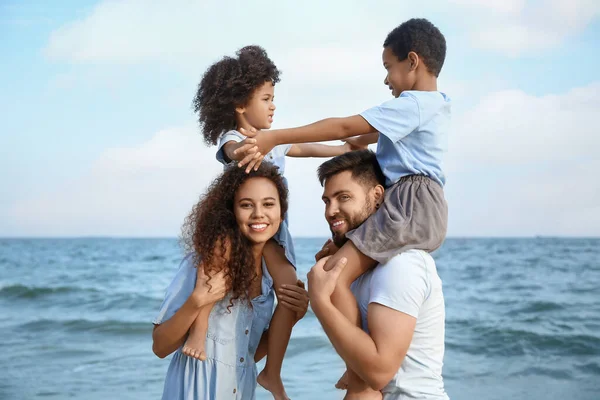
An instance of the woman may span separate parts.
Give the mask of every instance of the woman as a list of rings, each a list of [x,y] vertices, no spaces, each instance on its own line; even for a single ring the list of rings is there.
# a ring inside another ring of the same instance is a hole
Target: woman
[[[265,244],[276,234],[287,209],[287,190],[275,166],[266,164],[249,174],[236,167],[229,168],[213,182],[206,193],[194,207],[184,223],[183,234],[184,243],[192,252],[184,258],[176,275],[169,287],[158,315],[154,322],[153,351],[162,358],[176,351],[171,361],[164,386],[163,399],[254,399],[257,374],[255,362],[265,356],[267,347],[267,328],[272,317],[274,301],[273,281],[266,268],[262,255]],[[204,362],[180,352],[190,327],[203,307],[215,302],[208,323],[205,351],[207,358]],[[282,304],[295,311],[298,319],[303,317],[308,306],[308,298],[302,284],[296,287],[289,287],[280,298]]]

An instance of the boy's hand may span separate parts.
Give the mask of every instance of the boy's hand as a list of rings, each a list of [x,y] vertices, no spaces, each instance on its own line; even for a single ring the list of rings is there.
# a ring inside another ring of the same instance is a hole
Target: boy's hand
[[[318,261],[322,258],[327,256],[331,256],[336,253],[339,249],[333,242],[332,239],[328,239],[323,246],[320,251],[315,254],[315,261]]]
[[[255,146],[257,147],[257,151],[263,155],[267,155],[276,145],[273,132],[267,133],[261,131],[257,131],[253,128],[249,131],[243,128],[239,128],[239,132],[248,137],[256,140]],[[239,166],[242,167],[251,161],[244,162],[247,157],[246,157],[241,161],[239,162]],[[242,151],[239,149],[233,152],[237,154]],[[251,168],[246,170],[248,171],[252,169]]]

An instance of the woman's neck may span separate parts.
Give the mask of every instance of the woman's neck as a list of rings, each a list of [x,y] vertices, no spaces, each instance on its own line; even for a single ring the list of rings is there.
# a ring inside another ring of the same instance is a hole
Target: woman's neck
[[[255,244],[252,248],[253,257],[255,262],[255,265],[261,265],[262,261],[263,252],[265,244],[266,243],[262,243],[260,244]]]

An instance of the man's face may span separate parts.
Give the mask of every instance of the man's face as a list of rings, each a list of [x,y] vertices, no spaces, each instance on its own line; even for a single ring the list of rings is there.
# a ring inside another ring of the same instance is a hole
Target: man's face
[[[375,212],[374,202],[370,195],[369,190],[363,186],[360,182],[353,178],[350,171],[343,171],[326,180],[324,186],[324,190],[322,198],[325,204],[325,217],[329,224],[330,229],[332,233],[332,238],[336,246],[340,247],[347,241],[345,234],[349,231],[356,228],[366,220],[369,216]]]

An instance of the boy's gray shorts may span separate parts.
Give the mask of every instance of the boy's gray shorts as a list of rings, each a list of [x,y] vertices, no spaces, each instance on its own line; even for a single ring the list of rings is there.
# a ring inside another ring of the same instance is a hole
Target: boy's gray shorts
[[[410,175],[402,178],[386,190],[384,200],[379,209],[357,228],[347,233],[346,237],[364,254],[380,263],[384,263],[394,256],[408,249],[419,249],[432,252],[441,246],[445,238],[447,230],[448,211],[443,189],[439,184],[428,177],[421,175]]]

